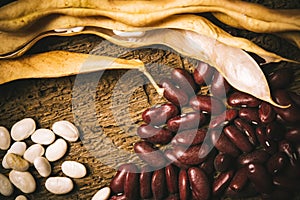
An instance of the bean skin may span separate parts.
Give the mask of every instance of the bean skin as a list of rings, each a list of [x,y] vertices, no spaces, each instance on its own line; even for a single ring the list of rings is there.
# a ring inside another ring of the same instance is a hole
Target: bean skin
[[[279,122],[273,121],[275,122],[268,123],[266,126],[266,135],[268,139],[271,139],[277,141],[281,140],[284,136],[286,131],[285,127],[281,124]]]
[[[194,79],[197,84],[202,85],[209,85],[211,83],[213,74],[214,74],[215,70],[215,69],[206,63],[200,61],[193,74]]]
[[[289,161],[287,156],[283,153],[281,152],[279,152],[275,154],[267,161],[267,169],[269,173],[274,174],[279,172],[283,169],[284,169],[286,165],[287,165]]]
[[[252,145],[256,146],[258,143],[256,136],[255,131],[251,125],[246,121],[240,118],[238,118],[234,120],[234,123],[237,128],[241,131],[247,135],[248,139]]]
[[[269,159],[270,155],[264,150],[259,149],[261,150],[256,150],[252,152],[245,154],[240,155],[237,161],[241,165],[254,164],[263,164]]]
[[[257,191],[261,193],[270,193],[272,190],[272,179],[270,175],[265,168],[265,167],[260,164],[249,164],[248,167],[248,177],[254,185]]]
[[[206,128],[203,128],[199,129],[193,129],[181,131],[181,132],[176,134],[173,138],[171,143],[175,145],[182,145],[186,146],[195,145],[199,144],[203,142],[206,136],[207,130]]]
[[[153,196],[153,198],[158,200],[162,199],[167,196],[167,188],[165,176],[165,171],[163,167],[162,169],[154,171],[152,176],[151,185]]]
[[[197,128],[204,124],[206,122],[206,118],[204,114],[202,113],[196,112],[192,112],[190,113],[184,114],[170,119],[167,124],[168,129],[171,131],[175,132],[179,130],[181,131],[184,130],[190,129]]]
[[[214,181],[213,183],[212,190],[213,196],[221,196],[226,188],[227,188],[232,178],[233,178],[234,172],[232,169],[231,171],[223,172],[220,174],[218,176]]]
[[[222,172],[226,171],[230,168],[232,167],[233,159],[230,155],[224,153],[220,153],[215,157],[214,162],[214,166],[217,171]]]
[[[194,194],[198,200],[208,200],[210,196],[210,187],[208,179],[205,173],[200,169],[196,167],[192,167],[188,169],[188,173],[189,181],[193,192],[193,196]]]
[[[139,168],[135,167],[134,172],[128,172],[125,179],[124,186],[124,194],[127,200],[128,199],[138,199],[139,197],[139,173],[137,173],[138,169]]]
[[[223,131],[224,131],[225,134],[233,144],[235,144],[241,151],[246,152],[250,152],[253,148],[247,137],[237,128],[233,125],[228,125],[230,126],[226,126]]]
[[[170,164],[171,165],[166,166],[165,169],[166,182],[169,193],[170,194],[174,194],[179,192],[178,183],[178,175],[177,168],[174,166]]]
[[[183,106],[187,104],[189,100],[187,93],[182,89],[175,87],[171,80],[167,79],[163,79],[160,84],[161,84],[162,88],[164,88],[164,92],[163,94],[165,98],[177,106]]]
[[[189,102],[190,106],[196,111],[199,111],[208,113],[212,115],[218,115],[222,113],[225,109],[225,105],[218,99],[214,97],[205,95],[198,95],[193,97],[192,97]]]
[[[169,149],[165,150],[164,154],[167,159],[173,164],[182,169],[188,169],[189,167],[189,165],[184,164],[180,162],[176,156],[174,154],[173,149]]]
[[[260,126],[259,125],[256,129],[256,135],[259,142],[268,153],[273,154],[277,152],[277,146],[278,146],[276,142],[267,138],[266,133],[266,131],[264,127]]]
[[[209,126],[211,128],[219,128],[224,126],[233,121],[238,115],[238,111],[235,109],[227,109],[221,114],[217,116],[216,116],[212,119],[211,120]]]
[[[198,88],[192,76],[189,72],[184,69],[177,68],[173,70],[172,70],[171,74],[171,78],[174,83],[175,83],[182,89],[190,96],[194,96]]]
[[[260,106],[258,111],[259,117],[261,122],[265,124],[269,123],[275,120],[275,118],[276,114],[273,108],[269,103],[263,102],[262,102]]]
[[[260,123],[260,119],[259,117],[258,110],[255,108],[241,108],[239,111],[239,117],[247,121],[257,125],[258,124]]]
[[[227,100],[228,105],[235,107],[257,107],[261,104],[261,100],[260,100],[253,96],[249,94],[243,92],[237,91],[233,93],[232,93]]]
[[[229,188],[233,190],[234,191],[238,192],[242,191],[245,186],[247,183],[248,182],[247,169],[246,167],[241,167],[243,168],[238,169],[234,175],[229,185]]]
[[[146,166],[142,167],[139,181],[140,185],[140,197],[143,199],[148,199],[152,197],[151,184],[148,184],[151,182],[152,178],[152,170],[150,166]]]
[[[280,69],[275,71],[271,73],[267,76],[269,83],[272,89],[279,89],[288,87],[289,85],[293,80],[293,70],[289,69],[290,68],[286,68],[284,69]]]
[[[179,173],[179,177],[178,181],[179,187],[179,192],[180,200],[190,200],[191,194],[190,185],[188,177],[187,171],[183,169],[181,169]]]
[[[217,71],[215,71],[213,77],[211,85],[211,92],[214,96],[218,98],[222,98],[226,96],[227,92],[228,93],[231,88],[231,87],[224,77]]]
[[[171,103],[167,103],[167,104],[160,105],[152,107],[147,109],[143,112],[142,117],[143,121],[149,124],[158,126],[166,123],[170,118],[174,117],[179,114],[179,110],[178,109],[175,105]]]
[[[173,137],[173,133],[169,130],[163,127],[155,127],[151,125],[146,124],[142,124],[137,130],[137,134],[142,138],[146,140],[151,143],[156,144],[167,144],[171,141]]]
[[[300,127],[292,127],[286,132],[285,137],[285,139],[291,142],[300,143]]]

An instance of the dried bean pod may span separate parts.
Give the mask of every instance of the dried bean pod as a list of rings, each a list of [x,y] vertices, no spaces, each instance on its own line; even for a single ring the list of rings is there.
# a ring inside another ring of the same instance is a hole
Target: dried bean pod
[[[218,177],[214,180],[212,188],[212,192],[213,196],[221,196],[225,190],[228,186],[234,174],[234,173],[231,169],[231,171],[224,172],[218,175]]]
[[[239,192],[243,190],[243,189],[246,185],[248,181],[248,177],[247,172],[248,169],[245,167],[241,167],[243,168],[238,169],[232,179],[229,185],[229,188],[234,191]]]
[[[214,74],[215,70],[215,69],[206,63],[199,61],[198,65],[195,70],[193,74],[194,79],[197,84],[202,85],[209,85],[211,83],[213,74]]]
[[[287,156],[283,153],[281,152],[279,152],[275,154],[267,161],[267,169],[269,173],[274,174],[279,172],[283,169],[284,169],[286,165],[287,165],[289,161]]]
[[[170,119],[167,124],[168,129],[174,132],[181,130],[179,131],[190,129],[197,128],[204,124],[206,122],[206,118],[204,114],[203,113],[195,112],[190,112],[192,113],[183,114]]]
[[[151,143],[156,144],[167,144],[171,141],[173,137],[173,133],[169,130],[163,127],[157,127],[147,124],[142,124],[137,130],[137,134],[142,138],[146,140]]]
[[[260,164],[249,164],[248,167],[248,176],[251,181],[254,185],[257,191],[261,193],[270,193],[272,190],[272,179],[270,175],[265,168],[265,167]]]
[[[184,69],[177,68],[173,70],[172,70],[171,74],[171,78],[174,83],[175,83],[182,89],[190,96],[194,96],[198,88],[192,76],[189,72]]]
[[[151,185],[153,196],[154,199],[163,199],[167,194],[167,188],[165,176],[165,171],[162,167],[162,169],[154,171],[152,176]]]
[[[267,78],[269,82],[271,88],[274,89],[280,89],[288,87],[289,85],[293,80],[293,70],[288,68],[284,68],[286,69],[280,69],[273,72],[269,74],[268,74]]]
[[[179,177],[178,182],[180,200],[190,200],[191,196],[190,184],[189,182],[188,175],[186,170],[181,169],[179,173]]]
[[[172,82],[168,79],[164,79],[161,81],[161,85],[163,89],[164,87],[164,92],[163,94],[165,98],[177,106],[183,106],[187,104],[189,100],[188,96],[183,89],[178,88],[174,86]]]
[[[255,108],[241,108],[239,111],[239,117],[247,121],[257,125],[258,124],[260,123],[260,119],[259,117],[258,110]]]
[[[135,165],[132,166],[134,171],[128,171],[125,178],[124,187],[124,194],[127,200],[128,199],[138,199],[139,197],[139,178],[138,169]]]
[[[141,173],[139,178],[140,190],[140,197],[143,199],[148,199],[152,197],[151,184],[148,184],[151,182],[152,178],[152,174],[151,167],[149,166],[144,166],[143,168],[142,166]]]
[[[269,103],[263,102],[262,102],[260,106],[258,111],[259,117],[261,122],[265,124],[272,122],[272,121],[276,119],[275,118],[276,114],[273,108]]]
[[[226,171],[232,167],[233,159],[230,155],[224,153],[220,153],[215,157],[214,162],[214,166],[216,170],[217,171],[222,172]]]
[[[268,139],[265,132],[265,128],[261,126],[258,126],[256,129],[256,135],[259,142],[268,153],[273,154],[277,152],[277,143],[275,141]]]
[[[171,164],[167,166],[166,165],[165,170],[166,182],[169,193],[170,194],[174,194],[179,192],[178,183],[178,173],[176,167]]]
[[[222,113],[225,109],[225,106],[222,101],[214,97],[205,95],[198,95],[193,97],[192,97],[189,102],[190,106],[196,111],[199,111],[208,113],[212,115],[218,115]]]
[[[215,71],[213,77],[211,85],[211,93],[216,97],[221,98],[225,97],[227,93],[231,88],[231,86],[229,84],[221,74],[217,71]]]
[[[255,131],[251,125],[246,121],[240,118],[238,118],[234,120],[234,123],[237,128],[241,131],[247,135],[248,139],[252,145],[256,146],[258,143],[256,136]]]
[[[226,125],[235,119],[238,115],[238,111],[235,109],[228,109],[223,112],[223,113],[219,115],[214,117],[210,122],[209,127],[212,128],[217,128],[222,127]]]
[[[206,136],[207,130],[206,128],[202,128],[200,129],[193,129],[181,131],[181,132],[176,134],[172,140],[172,142],[170,143],[177,145],[184,145],[186,146],[195,145],[199,144],[203,142]]]
[[[248,153],[240,155],[237,161],[240,165],[254,164],[263,164],[269,159],[270,155],[264,150],[255,150],[255,151]]]
[[[189,180],[193,195],[199,200],[208,200],[210,196],[210,187],[208,179],[205,173],[200,169],[195,167],[192,167],[188,169],[188,174]]]
[[[249,94],[243,92],[237,91],[235,91],[235,92],[231,94],[227,100],[227,102],[230,106],[237,107],[257,107],[261,104],[261,100],[260,100],[253,96]]]

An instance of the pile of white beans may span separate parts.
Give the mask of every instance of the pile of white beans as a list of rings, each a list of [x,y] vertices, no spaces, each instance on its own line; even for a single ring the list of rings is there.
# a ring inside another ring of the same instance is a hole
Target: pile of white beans
[[[53,162],[63,158],[67,151],[68,146],[67,142],[76,142],[80,135],[76,126],[70,122],[65,120],[55,122],[50,129],[42,128],[37,129],[35,121],[31,118],[24,118],[14,124],[9,132],[7,128],[3,126],[0,126],[0,150],[6,151],[6,153],[2,159],[2,167],[11,170],[7,176],[0,173],[0,196],[12,196],[15,187],[25,194],[33,193],[36,189],[36,182],[34,176],[27,170],[31,167],[34,167],[41,177],[47,178],[45,184],[45,188],[50,192],[57,195],[66,194],[73,190],[74,186],[73,182],[71,178],[83,178],[87,173],[85,165],[75,161],[64,161],[61,166],[61,170],[65,176],[61,177],[51,177],[51,173],[52,171],[50,162]],[[104,200],[109,198],[110,194],[110,188],[100,189],[93,197],[92,200]],[[28,147],[24,140],[31,139],[34,144]],[[17,200],[25,200],[27,199],[25,195],[20,195],[15,198]]]

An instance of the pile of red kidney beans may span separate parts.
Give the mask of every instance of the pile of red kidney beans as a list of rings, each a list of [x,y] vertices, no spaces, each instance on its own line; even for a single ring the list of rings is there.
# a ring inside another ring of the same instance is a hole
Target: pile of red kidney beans
[[[291,105],[286,109],[275,107],[248,94],[236,90],[229,85],[220,73],[206,63],[200,62],[192,75],[184,69],[174,69],[171,74],[171,78],[161,80],[160,86],[164,88],[164,97],[170,102],[146,109],[143,113],[142,118],[145,123],[138,128],[137,133],[142,140],[134,144],[134,152],[147,164],[140,169],[133,163],[124,164],[120,166],[110,185],[113,195],[111,199],[125,199],[129,200],[144,199],[161,199],[200,200],[230,198],[242,198],[259,196],[263,199],[292,199],[300,186],[300,96],[286,89],[293,80],[293,69],[280,69],[271,73],[265,73],[271,89],[273,99],[280,105]],[[208,94],[201,94],[200,89],[206,86],[210,88]]]

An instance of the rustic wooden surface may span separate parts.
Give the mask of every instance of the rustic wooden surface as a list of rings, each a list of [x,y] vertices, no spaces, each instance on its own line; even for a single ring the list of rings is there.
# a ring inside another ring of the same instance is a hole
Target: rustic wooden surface
[[[41,177],[31,168],[38,184],[37,190],[32,194],[25,194],[30,199],[91,199],[98,189],[108,184],[115,172],[115,167],[129,160],[138,160],[132,153],[132,144],[140,139],[136,136],[136,129],[141,122],[141,114],[144,109],[159,102],[163,103],[164,99],[159,98],[152,86],[147,83],[147,79],[140,72],[129,70],[106,70],[100,79],[100,73],[94,73],[77,76],[73,76],[49,79],[32,79],[15,81],[0,86],[0,124],[9,128],[16,122],[26,117],[31,117],[37,122],[37,127],[50,128],[55,121],[62,120],[68,120],[75,123],[81,134],[81,140],[74,143],[69,143],[68,152],[64,158],[56,162],[52,163],[53,171],[52,175],[63,175],[60,166],[63,160],[75,160],[84,164],[88,170],[87,176],[81,179],[73,179],[75,186],[72,192],[66,195],[53,195],[46,191],[44,184],[46,179]],[[135,50],[119,47],[95,36],[89,35],[84,35],[67,38],[59,37],[46,38],[33,47],[29,54],[59,49],[78,52],[111,56],[129,59],[136,58],[141,59],[154,77],[158,80],[169,73],[170,67],[191,69],[196,64],[194,60],[181,56],[165,48],[158,47]],[[300,52],[296,48],[274,36],[257,34],[230,29],[233,34],[245,36],[264,47],[292,58],[300,58]],[[276,4],[266,4],[273,1],[252,1],[254,2],[263,3],[271,7],[289,7],[300,8],[299,3],[292,1],[280,1]],[[11,198],[0,197],[0,199],[12,199],[21,192],[17,190]],[[129,156],[118,155],[117,148],[122,150]],[[0,173],[8,173],[9,171],[4,169],[0,165]],[[293,85],[293,90],[299,90],[298,82]],[[5,152],[0,150],[0,163]],[[108,140],[113,146],[105,145]],[[30,140],[26,140],[27,144],[30,145]],[[282,67],[287,66],[283,62]],[[0,71],[0,75],[6,72]]]

